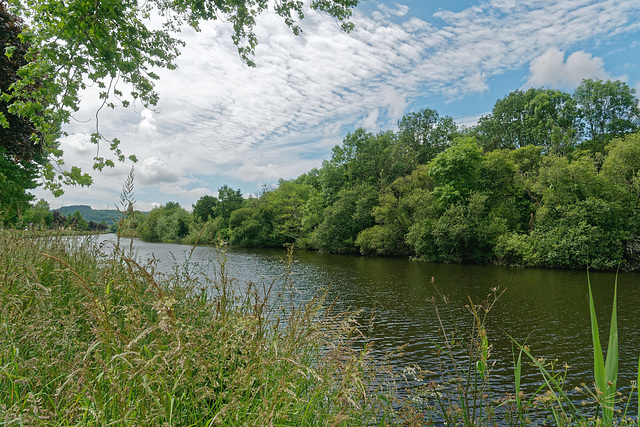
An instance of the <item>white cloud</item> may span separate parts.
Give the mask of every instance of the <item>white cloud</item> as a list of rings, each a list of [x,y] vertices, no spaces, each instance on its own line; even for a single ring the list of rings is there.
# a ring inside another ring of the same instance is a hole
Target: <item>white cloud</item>
[[[196,188],[189,190],[185,188],[181,185],[175,184],[167,184],[160,187],[162,193],[166,195],[173,196],[179,196],[183,201],[184,199],[197,201],[197,200],[206,195],[212,195],[213,193],[210,189],[203,187]],[[191,210],[189,204],[182,206]]]
[[[140,134],[149,137],[156,137],[158,134],[156,124],[156,120],[152,111],[148,109],[144,109],[141,113],[141,120],[138,127]]]
[[[152,185],[177,181],[179,177],[178,171],[174,168],[168,165],[162,160],[155,156],[153,156],[144,160],[138,169],[136,176],[139,182],[144,185]]]
[[[95,153],[96,146],[90,142],[90,134],[84,133],[78,133],[76,134],[72,134],[61,139],[61,147],[64,151],[67,157],[84,157],[90,153]]]
[[[243,65],[231,40],[231,25],[219,21],[203,24],[201,33],[185,30],[182,36],[187,42],[176,71],[161,70],[157,88],[161,98],[156,112],[137,109],[102,110],[100,124],[105,136],[121,138],[124,154],[135,153],[143,162],[136,167],[136,183],[143,184],[139,196],[141,203],[164,202],[151,191],[171,190],[170,184],[184,190],[196,181],[202,189],[220,187],[227,179],[246,182],[256,188],[258,183],[293,177],[321,164],[320,159],[330,157],[330,148],[360,124],[372,130],[393,128],[409,105],[415,106],[418,99],[435,95],[458,100],[468,95],[486,93],[490,83],[508,71],[530,66],[530,84],[574,84],[587,69],[594,77],[605,71],[602,60],[582,51],[572,53],[565,61],[563,52],[574,50],[586,41],[603,40],[639,29],[640,3],[636,0],[485,0],[458,12],[440,10],[430,22],[413,16],[410,9],[391,1],[370,15],[354,11],[355,30],[344,34],[334,20],[310,9],[302,22],[303,34],[295,38],[277,16],[269,11],[259,17],[256,29],[259,41],[256,53],[256,69]],[[95,153],[83,138],[95,128],[94,120],[69,127],[77,136],[65,142],[70,164],[89,166]],[[99,188],[111,189],[115,201],[128,171],[127,165],[112,175],[100,174]],[[87,95],[82,103],[82,119],[92,119],[97,98]],[[86,196],[72,187],[67,194]],[[184,205],[191,190],[183,191]]]
[[[369,130],[378,130],[378,125],[379,109],[376,108],[371,111],[361,120],[357,124],[357,126]]]
[[[273,181],[285,175],[278,165],[274,164],[266,164],[260,165],[250,161],[242,164],[238,169],[236,176],[245,182]]]
[[[529,69],[530,71],[530,76],[527,83],[527,87],[540,87],[544,86],[550,88],[573,89],[577,87],[583,79],[592,78],[608,79],[612,77],[604,70],[604,62],[602,58],[594,57],[590,54],[583,51],[574,52],[565,60],[565,51],[560,51],[557,47],[552,47],[538,57],[531,61]]]

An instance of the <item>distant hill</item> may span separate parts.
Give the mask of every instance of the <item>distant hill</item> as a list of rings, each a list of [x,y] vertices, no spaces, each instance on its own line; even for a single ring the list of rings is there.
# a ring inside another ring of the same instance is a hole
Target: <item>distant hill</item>
[[[120,218],[120,213],[115,209],[95,210],[86,205],[72,205],[68,206],[64,206],[58,209],[53,209],[65,216],[73,215],[77,210],[81,215],[86,222],[93,221],[96,223],[100,223],[104,221],[108,227]]]

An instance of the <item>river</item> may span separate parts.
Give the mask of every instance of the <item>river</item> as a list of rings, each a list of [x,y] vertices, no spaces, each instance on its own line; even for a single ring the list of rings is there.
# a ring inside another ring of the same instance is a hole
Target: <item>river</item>
[[[593,354],[588,303],[587,272],[464,265],[436,264],[401,259],[321,254],[299,250],[294,255],[296,262],[292,265],[291,276],[302,298],[309,298],[323,287],[329,289],[329,299],[337,298],[338,307],[362,310],[359,321],[366,326],[374,310],[373,330],[369,332],[374,340],[374,354],[379,358],[405,344],[403,353],[392,360],[397,370],[416,365],[433,370],[435,344],[442,343],[440,320],[449,332],[457,325],[468,325],[472,318],[465,306],[470,302],[480,303],[497,287],[503,293],[488,317],[487,332],[492,347],[490,361],[495,363],[492,372],[498,392],[513,392],[512,338],[528,345],[535,356],[557,361],[556,366],[569,365],[566,390],[593,382]],[[629,394],[631,381],[637,378],[638,358],[640,354],[640,273],[622,273],[618,275],[618,317],[620,354],[618,388],[625,395]],[[285,269],[286,250],[250,250],[229,248],[227,254],[229,275],[241,282],[268,283],[274,280],[279,284]],[[603,345],[606,349],[616,273],[592,273],[590,275]],[[134,245],[142,259],[154,256],[160,262],[159,269],[166,271],[189,256],[192,247],[172,244],[156,244],[134,240]],[[209,247],[195,247],[190,260],[201,266],[206,273],[215,275],[215,250]],[[525,367],[523,381],[530,389],[543,380],[534,367]],[[436,315],[435,305],[427,300],[435,296],[440,318]],[[438,293],[448,296],[449,304],[444,304]],[[113,239],[113,235],[103,235],[100,239]]]

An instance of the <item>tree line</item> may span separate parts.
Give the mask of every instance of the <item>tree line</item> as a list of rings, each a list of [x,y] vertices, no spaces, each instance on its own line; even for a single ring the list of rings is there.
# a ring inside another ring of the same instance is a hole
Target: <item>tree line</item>
[[[223,185],[216,196],[204,196],[194,204],[192,214],[173,202],[154,209],[147,217],[139,216],[135,231],[143,240],[210,243],[219,238],[239,247],[280,247],[294,244],[301,248],[336,253],[411,257],[435,262],[482,263],[559,268],[636,269],[640,267],[640,119],[635,91],[620,81],[584,80],[573,94],[547,89],[516,90],[496,102],[490,114],[481,118],[477,126],[465,129],[430,108],[407,114],[398,122],[398,130],[373,133],[358,128],[333,149],[330,160],[293,180],[281,180],[275,189],[264,189],[258,197],[244,199],[239,191]]]

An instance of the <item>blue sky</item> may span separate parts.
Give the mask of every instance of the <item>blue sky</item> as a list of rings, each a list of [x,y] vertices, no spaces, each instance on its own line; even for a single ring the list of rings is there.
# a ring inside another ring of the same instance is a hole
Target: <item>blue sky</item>
[[[173,200],[188,208],[205,194],[216,195],[219,187],[226,184],[248,195],[258,193],[263,185],[273,185],[279,178],[292,179],[329,159],[332,147],[341,142],[346,133],[361,127],[373,132],[395,128],[398,119],[407,113],[430,107],[464,125],[473,125],[479,116],[489,113],[496,100],[519,88],[544,87],[572,92],[583,78],[621,79],[640,92],[640,2],[636,0],[491,0],[485,1],[365,0],[354,12],[355,31],[343,34],[335,20],[310,10],[301,24],[304,34],[293,37],[280,18],[269,12],[260,16],[256,30],[259,41],[253,69],[242,63],[231,40],[231,26],[218,22],[204,25],[198,34],[186,29],[181,35],[187,44],[175,71],[161,70],[157,88],[161,99],[154,112],[137,106],[100,113],[100,130],[108,137],[121,138],[123,152],[136,155],[140,161],[135,165],[135,198],[141,211]],[[33,193],[48,200],[52,207],[84,203],[98,209],[113,208],[132,163],[126,163],[93,175],[94,183],[90,188],[68,187],[63,197],[56,199],[41,189]],[[89,89],[62,145],[67,163],[89,169],[96,149],[87,138],[95,126],[94,116],[99,103],[96,94]]]

